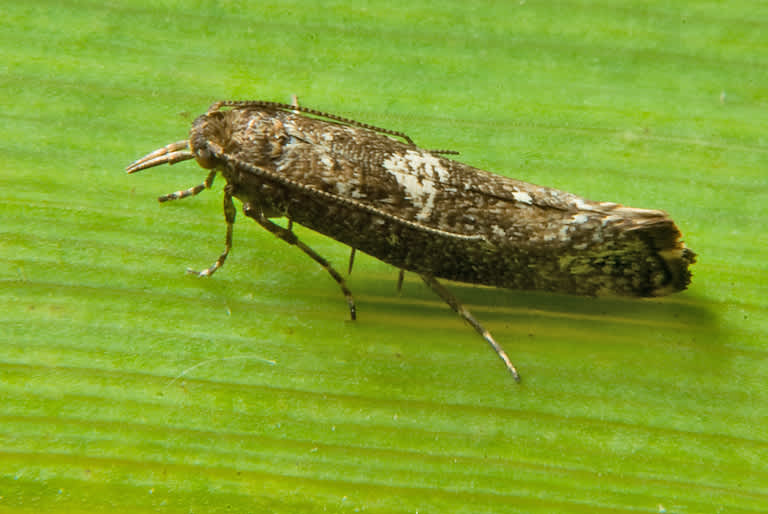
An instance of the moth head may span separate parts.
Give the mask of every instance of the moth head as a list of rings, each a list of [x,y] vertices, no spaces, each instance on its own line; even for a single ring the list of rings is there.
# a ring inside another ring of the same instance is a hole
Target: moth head
[[[217,143],[221,138],[222,113],[218,112],[199,116],[194,122],[190,131],[189,144],[191,152],[198,164],[205,169],[212,169],[217,167],[218,162],[214,154],[221,153],[221,149]]]
[[[214,169],[220,164],[220,160],[216,158],[217,153],[222,156],[223,151],[217,141],[221,140],[221,134],[222,125],[225,129],[227,125],[222,123],[218,112],[211,115],[205,115],[198,117],[193,124],[189,139],[171,143],[146,155],[140,159],[130,164],[126,169],[128,173],[134,173],[138,171],[163,164],[173,164],[194,158],[200,166],[206,169]]]
[[[207,146],[204,146],[199,148],[195,148],[193,152],[198,165],[205,169],[211,169],[216,167],[216,161],[213,154]]]

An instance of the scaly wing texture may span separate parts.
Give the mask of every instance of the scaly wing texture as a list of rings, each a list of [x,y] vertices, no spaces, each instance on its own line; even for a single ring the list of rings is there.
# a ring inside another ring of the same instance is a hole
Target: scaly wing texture
[[[559,190],[534,185],[488,173],[370,131],[273,110],[237,109],[200,119],[194,135],[231,169],[229,181],[236,183],[241,200],[261,205],[265,212],[283,215],[399,267],[433,273],[443,278],[520,289],[538,289],[590,295],[615,294],[637,296],[663,295],[684,289],[690,281],[689,266],[696,256],[682,245],[676,225],[661,211],[628,208],[614,203],[596,203]],[[411,238],[402,236],[402,224],[415,229]],[[329,210],[327,203],[344,205],[342,211]],[[447,243],[434,245],[432,239],[449,236]],[[377,225],[382,217],[395,225]],[[290,188],[288,193],[279,191],[281,185]],[[259,184],[266,179],[271,185]]]

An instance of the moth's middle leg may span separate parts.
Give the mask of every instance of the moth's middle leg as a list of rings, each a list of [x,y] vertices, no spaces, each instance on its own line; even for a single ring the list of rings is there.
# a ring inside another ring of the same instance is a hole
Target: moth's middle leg
[[[245,215],[252,218],[264,228],[269,231],[282,240],[292,245],[296,246],[325,269],[339,285],[347,300],[350,311],[351,320],[356,320],[356,306],[351,292],[348,288],[344,279],[331,265],[328,261],[305,244],[291,231],[278,225],[271,221],[263,214],[262,210],[247,203],[243,204],[243,211]]]

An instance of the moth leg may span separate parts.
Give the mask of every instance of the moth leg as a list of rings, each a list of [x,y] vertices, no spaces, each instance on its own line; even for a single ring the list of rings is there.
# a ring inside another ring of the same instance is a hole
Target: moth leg
[[[222,267],[232,247],[233,233],[233,228],[236,212],[232,198],[231,188],[228,185],[224,190],[223,208],[227,227],[225,241],[225,250],[212,266],[199,272],[191,269],[187,269],[188,273],[197,275],[201,277],[209,276]]]
[[[516,381],[520,382],[520,376],[517,370],[502,347],[494,340],[489,331],[485,329],[463,305],[459,301],[455,296],[432,276],[428,274],[420,274],[423,281],[454,310],[458,314],[474,328],[491,346],[502,360]]]
[[[158,201],[162,203],[167,201],[180,199],[196,195],[203,191],[205,189],[209,189],[212,185],[216,174],[216,170],[212,170],[206,178],[203,183],[185,190],[181,190],[158,197]]]
[[[353,267],[353,266],[356,250],[355,248],[351,248],[350,257],[349,256],[348,274],[351,274]]]
[[[350,290],[349,290],[343,277],[333,268],[329,262],[301,241],[298,238],[293,232],[274,223],[267,218],[260,209],[254,207],[249,204],[243,204],[243,210],[245,215],[252,218],[264,228],[272,233],[276,236],[289,244],[296,246],[325,269],[339,285],[346,298],[350,311],[351,320],[356,320],[356,308],[354,300]]]
[[[399,271],[397,285],[397,291],[399,294],[402,290],[402,285],[403,283],[405,270],[404,269],[400,269]]]

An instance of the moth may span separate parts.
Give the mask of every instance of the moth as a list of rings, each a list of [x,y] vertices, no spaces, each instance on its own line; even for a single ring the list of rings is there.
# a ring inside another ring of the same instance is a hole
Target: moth
[[[349,271],[358,250],[400,269],[399,287],[404,270],[418,274],[424,282],[490,344],[517,382],[521,377],[507,354],[486,329],[438,279],[522,290],[539,290],[590,296],[612,295],[638,297],[660,296],[684,290],[690,282],[689,266],[695,262],[695,253],[686,247],[674,222],[664,211],[634,208],[611,202],[595,202],[570,193],[493,174],[447,158],[445,151],[421,149],[405,134],[292,104],[263,101],[218,101],[193,122],[188,139],[169,144],[128,165],[127,173],[192,159],[209,172],[202,184],[159,197],[160,202],[189,197],[211,187],[217,173],[225,179],[223,202],[226,225],[225,250],[212,266],[196,274],[209,277],[223,265],[232,246],[235,211],[233,197],[242,202],[243,213],[285,242],[295,246],[326,269],[340,287],[348,303],[352,320],[357,316],[354,299],[342,274],[292,232],[294,222],[351,246]],[[272,222],[272,218],[287,217],[287,228]]]

